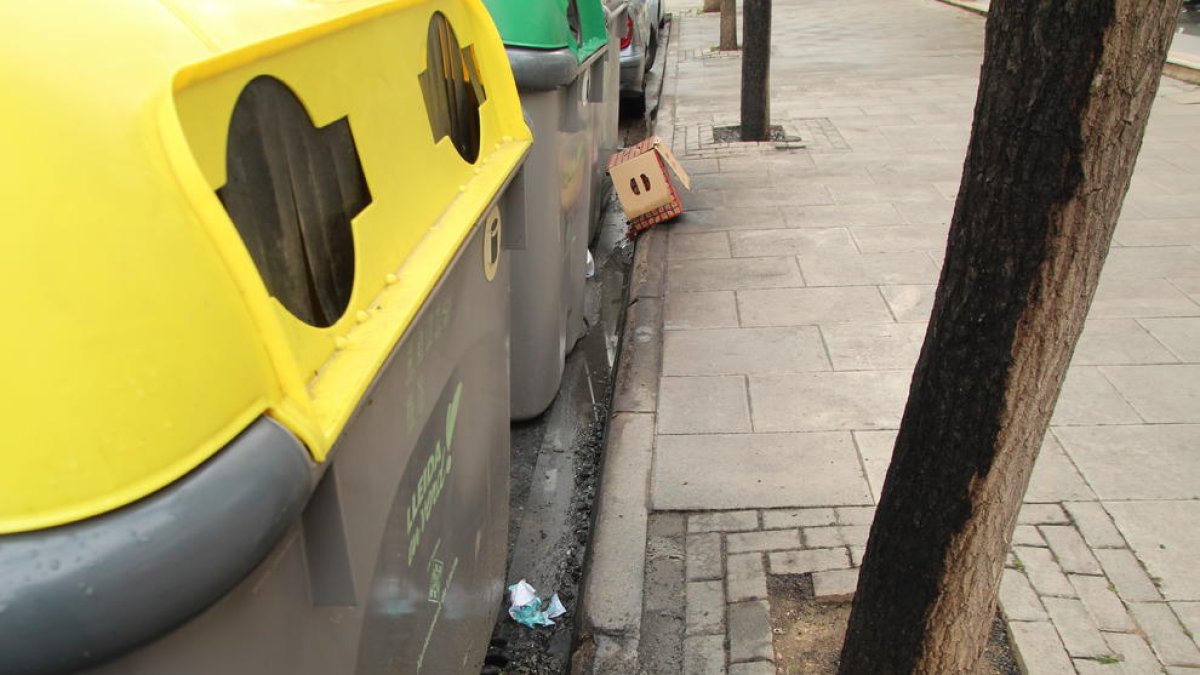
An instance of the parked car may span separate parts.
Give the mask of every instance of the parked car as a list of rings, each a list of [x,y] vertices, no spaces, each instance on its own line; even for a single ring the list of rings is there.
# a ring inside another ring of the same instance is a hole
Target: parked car
[[[629,112],[640,114],[645,104],[645,74],[653,67],[657,54],[661,27],[665,19],[662,0],[607,0],[610,10],[625,4],[623,15],[617,15],[617,22],[624,21],[623,29],[618,23],[617,32],[620,36],[620,89],[623,105],[627,105]]]

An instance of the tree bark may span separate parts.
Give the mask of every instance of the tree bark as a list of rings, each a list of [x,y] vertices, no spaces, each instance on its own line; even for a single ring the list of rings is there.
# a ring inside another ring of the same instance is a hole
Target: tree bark
[[[771,14],[771,0],[743,0],[743,46],[740,111],[741,117],[741,140],[746,141],[759,141],[768,140],[770,121],[769,90]]]
[[[1180,0],[993,0],[987,21],[985,53],[974,124],[933,310],[865,556],[842,653],[840,675],[970,672],[982,653],[1016,516],[1099,277],[1134,166],[1180,7]]]
[[[707,13],[721,11],[723,0],[704,0],[703,8],[703,12]]]
[[[737,27],[737,4],[736,0],[722,0],[721,6],[720,25],[720,37],[719,50],[734,51],[738,50]]]

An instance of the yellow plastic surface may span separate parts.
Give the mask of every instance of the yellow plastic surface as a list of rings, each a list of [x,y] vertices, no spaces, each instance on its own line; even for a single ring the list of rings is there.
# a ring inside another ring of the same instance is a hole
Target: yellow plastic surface
[[[0,270],[7,314],[0,350],[5,385],[0,400],[0,534],[68,523],[126,505],[176,480],[219,450],[253,419],[266,412],[292,430],[322,460],[378,370],[469,233],[522,160],[531,143],[502,45],[479,0],[301,2],[297,0],[79,0],[48,3],[0,3],[0,80],[0,179],[6,223],[0,235]],[[357,266],[350,305],[340,321],[323,330],[300,322],[270,296],[214,190],[224,183],[226,133],[236,95],[251,78],[266,74],[288,83],[319,126],[348,115],[374,201],[352,221]],[[437,10],[447,16],[462,46],[474,45],[487,98],[480,110],[482,149],[474,166],[461,159],[447,137],[434,145],[419,85],[430,17]]]

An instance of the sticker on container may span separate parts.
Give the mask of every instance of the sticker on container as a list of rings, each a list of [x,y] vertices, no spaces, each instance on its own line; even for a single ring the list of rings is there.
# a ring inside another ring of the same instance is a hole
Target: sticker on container
[[[496,277],[501,249],[501,222],[499,210],[494,208],[486,217],[484,228],[483,257],[483,267],[486,280],[490,282]]]

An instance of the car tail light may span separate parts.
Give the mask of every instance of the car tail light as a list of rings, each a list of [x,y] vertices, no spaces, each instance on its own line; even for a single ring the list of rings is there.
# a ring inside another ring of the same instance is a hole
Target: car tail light
[[[626,30],[624,35],[620,41],[620,47],[622,50],[629,46],[632,43],[634,30],[632,19],[627,16],[626,19]]]

